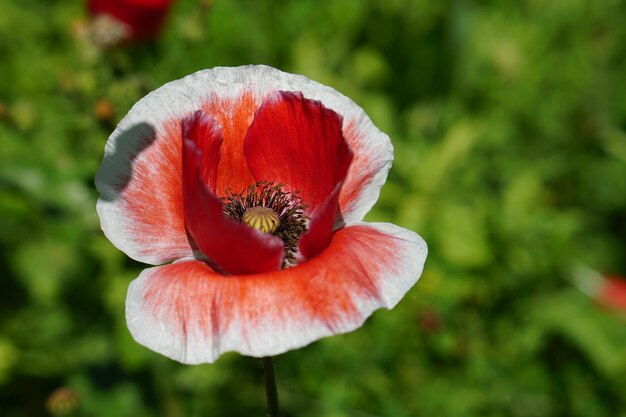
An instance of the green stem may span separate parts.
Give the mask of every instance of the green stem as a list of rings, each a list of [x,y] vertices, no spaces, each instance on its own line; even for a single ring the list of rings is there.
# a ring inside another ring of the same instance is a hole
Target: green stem
[[[273,356],[262,358],[264,370],[264,376],[266,392],[267,401],[269,416],[272,417],[280,417],[278,396],[274,368]]]

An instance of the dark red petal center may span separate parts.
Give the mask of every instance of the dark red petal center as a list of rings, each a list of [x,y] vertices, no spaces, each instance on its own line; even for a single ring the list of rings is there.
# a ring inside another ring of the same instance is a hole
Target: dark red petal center
[[[199,110],[183,121],[183,199],[186,228],[197,245],[216,269],[229,274],[247,274],[265,272],[279,269],[282,263],[284,251],[282,240],[229,219],[224,214],[224,204],[214,193],[218,165],[220,157],[221,131],[216,121]]]
[[[338,195],[353,157],[352,153],[342,133],[342,117],[335,112],[323,106],[320,102],[304,98],[301,92],[278,91],[270,96],[257,111],[245,139],[244,154],[256,181],[269,181],[286,185],[289,190],[298,192],[307,208],[305,212],[311,219],[309,230],[301,239],[300,248],[304,256],[308,258],[315,256],[329,244],[332,230],[338,215]]]

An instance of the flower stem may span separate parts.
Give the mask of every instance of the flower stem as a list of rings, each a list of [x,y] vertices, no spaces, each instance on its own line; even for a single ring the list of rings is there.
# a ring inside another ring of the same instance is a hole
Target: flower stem
[[[275,376],[274,367],[273,357],[268,357],[262,358],[264,370],[264,376],[266,392],[267,401],[269,416],[272,417],[280,417],[278,396]]]

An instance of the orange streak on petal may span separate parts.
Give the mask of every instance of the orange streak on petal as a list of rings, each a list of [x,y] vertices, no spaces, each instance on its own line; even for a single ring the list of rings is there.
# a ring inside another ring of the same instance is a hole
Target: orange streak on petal
[[[182,182],[181,129],[179,120],[165,122],[162,131],[158,133],[153,143],[147,145],[132,161],[132,172],[120,196],[123,202],[123,206],[132,220],[129,232],[137,243],[142,244],[144,254],[157,253],[168,248],[173,258],[190,255],[190,247],[185,228],[182,200]]]
[[[246,91],[239,97],[231,98],[214,95],[201,107],[206,113],[217,120],[221,126],[223,139],[221,150],[221,157],[218,169],[216,195],[223,196],[228,188],[238,192],[255,182],[243,154],[243,144],[248,128],[253,120],[254,114],[259,105],[257,100],[251,92]]]
[[[289,298],[301,299],[309,317],[320,319],[333,332],[341,323],[358,319],[360,313],[357,303],[369,300],[379,300],[380,295],[377,281],[381,276],[382,271],[392,269],[397,255],[393,253],[396,249],[395,242],[382,233],[370,228],[357,226],[341,230],[335,234],[329,247],[312,260],[297,267],[285,271],[296,286]]]

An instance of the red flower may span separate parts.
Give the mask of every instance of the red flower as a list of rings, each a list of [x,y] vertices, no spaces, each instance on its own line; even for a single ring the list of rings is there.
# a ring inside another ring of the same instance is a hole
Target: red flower
[[[253,356],[269,356],[300,347],[325,336],[351,331],[359,327],[372,312],[381,307],[392,308],[419,278],[428,249],[419,235],[391,224],[360,222],[377,199],[394,155],[388,136],[378,131],[361,108],[340,93],[301,76],[288,74],[266,66],[207,69],[163,86],[138,102],[114,131],[106,146],[104,160],[95,182],[99,191],[98,211],[105,234],[119,248],[136,260],[156,265],[176,262],[144,270],[129,288],[126,313],[129,329],[137,342],[183,363],[213,362],[222,352],[234,351]]]
[[[88,4],[88,8],[92,16],[109,18],[121,24],[119,29],[123,29],[120,35],[125,37],[130,40],[137,41],[149,40],[157,37],[160,32],[172,2],[172,0],[89,0]],[[116,29],[108,26],[111,29]]]
[[[622,312],[626,312],[626,279],[615,276],[605,278],[603,285],[602,285],[598,294],[598,301],[607,307],[616,310],[621,310]]]
[[[626,278],[615,275],[604,275],[591,269],[583,267],[579,267],[577,271],[573,276],[573,284],[581,291],[591,297],[601,306],[608,310],[626,312]]]

